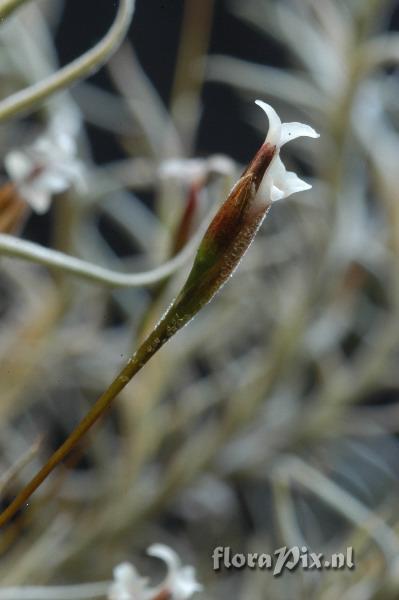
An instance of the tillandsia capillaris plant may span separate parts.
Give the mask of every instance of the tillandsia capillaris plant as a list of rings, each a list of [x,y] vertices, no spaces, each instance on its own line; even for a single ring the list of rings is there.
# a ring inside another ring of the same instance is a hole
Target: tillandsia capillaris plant
[[[191,270],[183,287],[162,318],[117,376],[70,435],[37,474],[0,516],[0,526],[5,524],[22,506],[55,467],[64,459],[96,421],[105,413],[117,395],[158,350],[178,331],[188,323],[215,295],[232,274],[252,242],[273,201],[279,200],[297,192],[309,189],[310,185],[300,179],[295,173],[287,171],[280,157],[280,149],[287,142],[302,136],[317,138],[318,134],[310,126],[299,123],[282,123],[278,115],[270,105],[258,100],[257,104],[265,111],[269,120],[269,130],[264,142],[211,222],[200,244]]]

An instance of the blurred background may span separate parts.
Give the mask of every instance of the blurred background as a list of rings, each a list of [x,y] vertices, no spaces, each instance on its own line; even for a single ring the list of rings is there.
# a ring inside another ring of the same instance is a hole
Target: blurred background
[[[53,196],[48,212],[37,214],[25,199],[7,203],[0,188],[0,231],[120,273],[138,273],[157,267],[179,253],[222,201],[267,134],[267,122],[253,101],[259,98],[273,105],[283,120],[308,123],[321,133],[318,141],[300,139],[282,149],[283,162],[314,187],[274,205],[238,271],[213,302],[167,344],[123,391],[107,416],[30,500],[29,507],[15,517],[0,540],[2,586],[65,584],[112,579],[112,567],[127,559],[155,578],[161,577],[143,551],[153,542],[167,543],[195,568],[206,598],[394,600],[399,597],[399,374],[399,195],[397,179],[399,160],[399,3],[395,0],[138,0],[128,36],[106,65],[91,77],[1,125],[0,142],[4,164],[9,152],[28,148],[55,124],[76,142],[83,182]],[[56,268],[2,256],[0,263],[0,486],[4,508],[37,471],[107,386],[180,289],[191,263],[186,261],[169,278],[144,286],[74,277],[62,263]],[[37,81],[86,52],[107,33],[119,6],[108,0],[50,1],[26,3],[0,27],[1,98]],[[265,570],[213,570],[212,553],[215,546],[230,546],[233,552],[270,552],[282,546],[304,546],[326,556],[353,546],[356,568],[333,571],[296,570],[277,578]],[[9,227],[4,216],[12,204],[17,216]],[[2,168],[2,186],[9,184],[10,172]]]

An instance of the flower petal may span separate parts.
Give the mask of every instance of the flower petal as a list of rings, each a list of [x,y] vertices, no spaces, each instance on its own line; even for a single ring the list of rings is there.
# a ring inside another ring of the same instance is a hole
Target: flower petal
[[[45,213],[49,208],[51,201],[51,197],[48,191],[38,186],[28,185],[21,185],[19,189],[20,194],[36,213],[41,214]]]
[[[83,166],[75,156],[76,146],[75,140],[68,135],[59,132],[54,134],[49,133],[41,136],[31,145],[22,150],[12,151],[6,155],[4,160],[6,169],[10,177],[15,183],[21,195],[32,207],[37,213],[44,213],[49,207],[52,194],[66,191],[73,183],[83,189]]]
[[[156,592],[167,591],[170,595],[171,600],[187,600],[194,592],[202,590],[202,586],[195,580],[195,569],[191,566],[186,566],[182,567],[179,556],[168,546],[161,544],[154,544],[148,548],[147,553],[152,556],[159,558],[166,563],[168,570],[166,578],[158,587]]]
[[[131,563],[125,562],[116,566],[113,571],[114,579],[108,591],[108,600],[147,600],[147,588],[148,579],[140,576],[134,566]]]
[[[49,170],[44,172],[37,181],[36,188],[40,186],[43,190],[47,190],[48,193],[59,193],[65,191],[70,186],[70,182],[64,175],[54,170],[54,171]]]
[[[284,197],[287,197],[295,193],[311,189],[313,187],[303,180],[298,177],[294,172],[286,172],[286,175],[284,183]]]
[[[17,182],[18,182],[26,178],[30,173],[32,169],[32,162],[29,158],[26,153],[16,150],[15,151],[11,151],[5,156],[4,160],[5,168],[10,178]]]
[[[274,202],[280,200],[286,197],[286,195],[283,190],[277,187],[276,185],[272,185],[270,192],[270,197],[273,203]]]
[[[313,128],[308,125],[297,122],[290,123],[282,123],[281,138],[280,145],[282,146],[286,143],[299,137],[319,138],[320,136]]]
[[[184,566],[179,571],[178,576],[175,576],[173,583],[173,600],[185,600],[191,597],[193,593],[203,590],[203,586],[196,581],[195,576],[195,569],[191,566]]]
[[[276,156],[267,171],[263,179],[258,192],[259,197],[265,201],[270,200],[273,202],[286,198],[294,193],[310,189],[312,186],[302,180],[293,172],[287,171],[280,157],[281,156]]]
[[[256,100],[255,102],[266,114],[269,120],[269,129],[265,141],[273,146],[280,146],[281,135],[282,125],[281,121],[278,115],[274,109],[268,104],[260,100]]]
[[[154,557],[158,558],[164,561],[166,564],[169,572],[174,571],[180,568],[181,562],[179,556],[169,547],[163,544],[152,544],[147,550],[147,554]]]

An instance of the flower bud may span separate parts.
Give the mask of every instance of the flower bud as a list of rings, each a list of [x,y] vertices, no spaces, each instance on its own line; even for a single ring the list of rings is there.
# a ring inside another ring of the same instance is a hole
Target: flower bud
[[[143,343],[132,359],[132,370],[139,368],[169,339],[180,329],[191,320],[202,307],[209,302],[232,274],[252,242],[273,201],[281,199],[299,191],[310,189],[310,185],[303,181],[294,173],[287,171],[279,156],[281,147],[288,142],[302,136],[315,138],[320,136],[309,126],[299,123],[282,123],[277,114],[271,106],[261,101],[256,102],[265,111],[269,120],[269,130],[264,142],[248,166],[211,222],[199,246],[192,269],[184,286],[164,316],[149,336]]]

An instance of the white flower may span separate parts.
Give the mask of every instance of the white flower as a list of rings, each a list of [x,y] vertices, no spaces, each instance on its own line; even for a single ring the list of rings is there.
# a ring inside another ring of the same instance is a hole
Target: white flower
[[[126,562],[116,566],[113,572],[114,576],[114,580],[110,587],[108,594],[109,600],[144,600],[148,597],[146,587],[147,589],[147,578],[141,578],[133,565],[127,562]]]
[[[318,138],[319,134],[310,126],[300,123],[295,122],[289,123],[282,123],[275,110],[267,103],[257,100],[256,104],[262,108],[267,115],[269,120],[269,129],[264,143],[272,146],[276,146],[276,153],[263,178],[256,196],[262,201],[270,202],[279,200],[287,197],[294,193],[312,188],[312,186],[302,180],[293,172],[287,171],[279,156],[280,148],[288,142],[302,136],[314,138]]]
[[[179,557],[172,549],[165,545],[161,544],[154,544],[148,550],[149,555],[159,558],[165,562],[168,570],[167,574],[163,582],[157,586],[152,588],[147,585],[147,579],[140,576],[133,565],[129,563],[123,563],[117,566],[114,570],[114,580],[109,588],[108,597],[109,600],[155,600],[159,597],[166,597],[170,600],[185,600],[191,597],[193,593],[202,589],[202,586],[196,581],[194,568],[190,566],[182,566]]]
[[[147,553],[152,556],[159,558],[166,563],[168,570],[165,580],[157,589],[158,594],[164,590],[169,592],[171,600],[185,600],[189,598],[197,591],[202,591],[202,586],[195,580],[195,569],[191,566],[182,566],[180,559],[176,553],[172,549],[165,545],[161,544],[154,544],[148,549]]]
[[[82,181],[82,165],[76,157],[76,147],[74,138],[69,135],[58,132],[50,131],[48,135],[44,135],[31,145],[23,149],[10,151],[5,158],[5,167],[9,176],[14,182],[19,193],[35,212],[40,213],[46,212],[50,205],[52,195],[66,190],[75,182]]]

